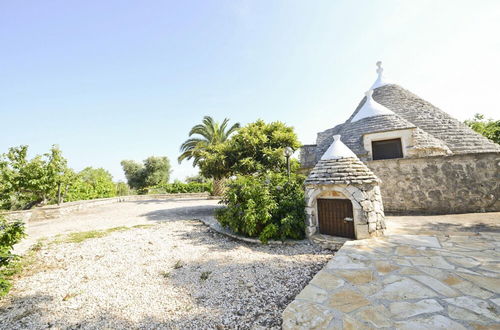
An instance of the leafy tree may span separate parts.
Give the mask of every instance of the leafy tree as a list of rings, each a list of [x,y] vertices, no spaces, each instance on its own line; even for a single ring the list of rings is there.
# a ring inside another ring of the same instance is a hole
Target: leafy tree
[[[13,246],[26,236],[24,232],[24,224],[21,222],[14,222],[8,223],[4,218],[0,216],[0,296],[7,294],[11,286],[8,276],[6,268],[13,260],[15,256],[12,252]]]
[[[263,173],[269,171],[282,171],[286,170],[286,159],[284,156],[284,151],[286,147],[290,147],[295,150],[299,148],[300,144],[296,135],[292,127],[287,126],[281,122],[273,122],[268,124],[261,120],[259,120],[243,127],[225,143],[209,147],[201,153],[203,157],[198,162],[200,169],[202,175],[215,178],[233,175],[239,175],[259,173]]]
[[[117,182],[116,185],[117,196],[124,196],[129,195],[131,194],[131,190],[127,183],[121,182]]]
[[[144,169],[143,165],[132,160],[122,160],[121,163],[123,169],[129,186],[133,189],[139,189],[143,188],[144,184]]]
[[[123,169],[129,186],[134,189],[142,190],[159,184],[168,183],[170,175],[171,169],[170,163],[167,157],[158,157],[150,156],[141,164],[131,160],[123,160],[121,163]]]
[[[87,167],[75,176],[69,189],[66,194],[67,201],[85,200],[99,198],[103,198],[116,196],[116,184],[112,181],[112,177],[109,172],[101,168],[97,168]]]
[[[66,181],[68,170],[66,160],[57,146],[53,146],[49,152],[43,155],[39,155],[30,160],[27,159],[28,146],[24,145],[22,146],[10,148],[8,152],[0,157],[0,199],[1,207],[8,209],[27,209],[37,204],[46,204],[51,201],[55,200],[59,188]]]
[[[476,113],[473,118],[465,121],[465,124],[472,128],[473,130],[500,145],[500,120],[486,119],[483,114]]]
[[[232,133],[236,132],[239,128],[241,124],[237,123],[228,128],[229,119],[225,118],[221,125],[209,116],[205,116],[201,124],[194,126],[189,133],[190,138],[183,143],[180,148],[181,154],[178,158],[179,164],[185,159],[189,160],[193,158],[193,166],[197,166],[200,162],[212,154],[211,149],[216,148],[228,140]],[[220,171],[216,171],[205,171],[204,173],[206,177],[214,178],[214,186],[213,193],[216,195],[221,195],[223,188],[223,181],[225,177],[225,173]],[[190,137],[192,136],[199,136],[197,137]]]
[[[145,185],[148,187],[164,183],[168,183],[170,175],[171,170],[171,166],[168,157],[156,157],[152,156],[144,160],[144,166],[145,176],[144,174]]]

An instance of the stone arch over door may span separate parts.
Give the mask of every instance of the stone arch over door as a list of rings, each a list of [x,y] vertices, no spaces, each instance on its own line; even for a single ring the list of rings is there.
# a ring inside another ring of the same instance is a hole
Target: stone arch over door
[[[306,185],[306,212],[307,216],[306,223],[306,234],[309,236],[319,233],[318,203],[318,199],[345,199],[350,200],[352,204],[354,231],[354,236],[357,240],[381,234],[385,226],[383,218],[383,208],[378,185],[362,185],[358,186],[352,185]]]

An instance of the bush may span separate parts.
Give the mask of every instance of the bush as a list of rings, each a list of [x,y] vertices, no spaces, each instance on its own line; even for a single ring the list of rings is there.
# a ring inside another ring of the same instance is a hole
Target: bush
[[[158,185],[151,188],[148,191],[149,194],[157,194],[168,193],[166,194],[173,193],[171,194],[180,193],[201,193],[206,192],[211,193],[212,189],[212,182],[207,182],[203,183],[197,182],[184,183],[180,182],[173,182],[175,183],[164,184]]]
[[[222,202],[228,206],[217,211],[216,217],[220,224],[228,227],[236,233],[259,238],[262,242],[266,242],[270,239],[278,239],[283,240],[287,238],[300,239],[304,238],[305,220],[305,203],[303,185],[303,177],[293,174],[289,181],[286,174],[280,173],[267,173],[259,176],[251,175],[239,176],[232,182],[228,184],[228,188],[224,194]]]
[[[13,245],[17,243],[25,236],[24,229],[24,225],[22,222],[18,222],[8,223],[4,218],[0,217],[0,296],[7,294],[11,286],[8,274],[8,266],[14,259],[16,257],[12,252]]]
[[[95,199],[100,198],[107,198],[116,196],[116,192],[117,188],[115,183],[112,180],[111,174],[107,171],[101,168],[96,168],[88,167],[83,170],[74,176],[69,187],[64,200],[68,202],[74,201]]]

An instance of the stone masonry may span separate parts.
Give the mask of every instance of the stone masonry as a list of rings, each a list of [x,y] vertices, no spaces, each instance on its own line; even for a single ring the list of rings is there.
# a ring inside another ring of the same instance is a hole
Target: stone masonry
[[[283,329],[491,329],[498,329],[500,325],[500,272],[499,261],[500,233],[472,233],[468,236],[430,236],[398,235],[347,242],[287,307],[283,313]]]
[[[305,182],[306,192],[306,233],[309,237],[320,232],[319,222],[317,208],[317,198],[332,199],[347,199],[351,201],[353,208],[353,217],[355,238],[360,239],[366,238],[383,234],[385,228],[383,204],[379,186],[379,180],[356,156],[337,159],[328,159],[320,160],[311,172]],[[337,143],[341,143],[339,139]]]

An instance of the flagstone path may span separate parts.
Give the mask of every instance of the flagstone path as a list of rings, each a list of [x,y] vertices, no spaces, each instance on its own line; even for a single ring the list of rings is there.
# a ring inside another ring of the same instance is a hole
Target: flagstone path
[[[500,329],[500,233],[485,233],[472,233],[468,235],[446,236],[391,235],[386,237],[347,242],[301,292],[283,313],[283,329],[371,329],[375,328],[398,329]]]

